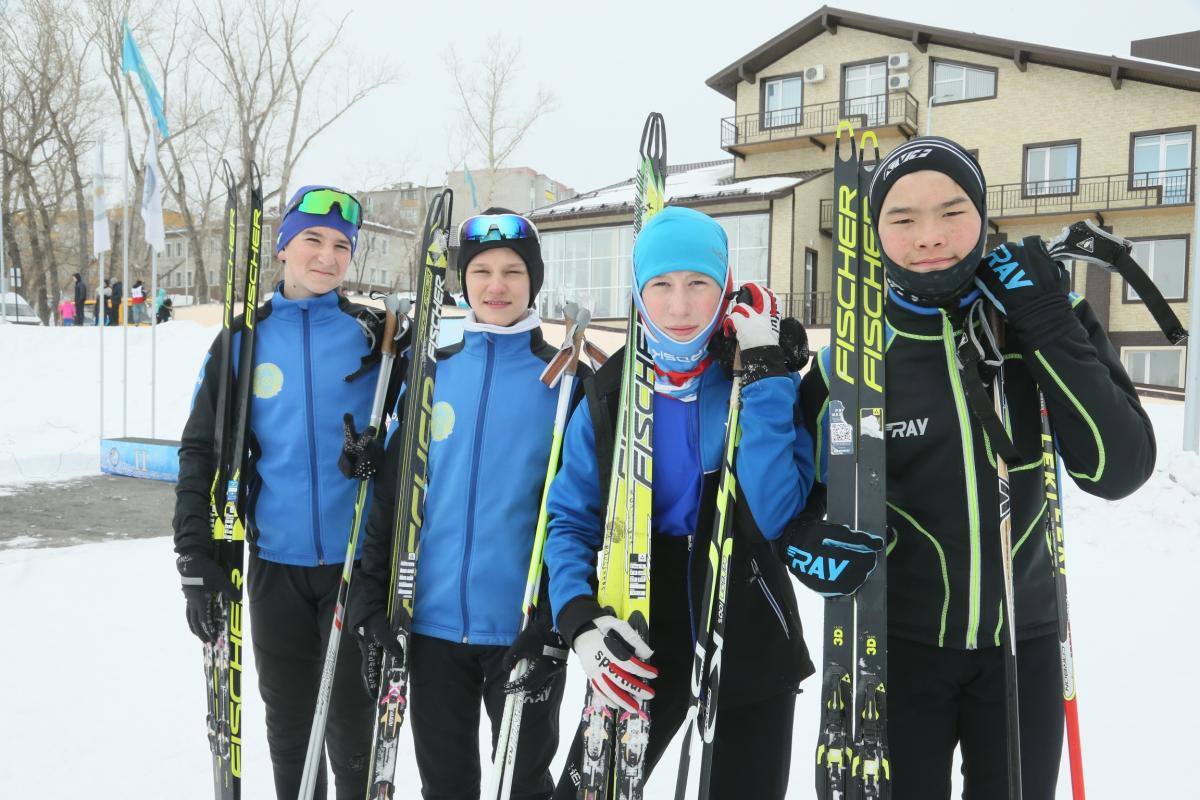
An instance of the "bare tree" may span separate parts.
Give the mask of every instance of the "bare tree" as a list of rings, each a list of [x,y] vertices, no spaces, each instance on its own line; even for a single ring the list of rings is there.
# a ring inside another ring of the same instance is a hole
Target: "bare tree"
[[[555,109],[556,99],[549,90],[539,86],[535,99],[523,112],[514,108],[513,86],[520,67],[521,46],[495,34],[475,62],[465,65],[452,47],[445,58],[453,76],[461,104],[460,112],[467,138],[472,148],[485,158],[489,181],[484,206],[492,205],[494,176],[521,143],[534,122]]]

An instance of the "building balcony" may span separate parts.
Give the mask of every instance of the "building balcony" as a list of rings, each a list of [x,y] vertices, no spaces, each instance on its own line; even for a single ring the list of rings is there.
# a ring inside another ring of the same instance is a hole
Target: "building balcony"
[[[844,119],[852,121],[857,129],[872,129],[878,132],[891,129],[907,137],[917,133],[918,103],[910,93],[904,92],[878,95],[777,110],[757,112],[721,119],[721,147],[728,152],[741,157],[754,153],[791,148],[802,142],[808,142],[823,149],[834,139],[839,122]]]
[[[1180,206],[1194,203],[1194,168],[1155,172],[1144,172],[994,185],[988,188],[987,202],[990,219],[997,221],[1025,217],[1061,215],[1077,216],[1082,214]]]

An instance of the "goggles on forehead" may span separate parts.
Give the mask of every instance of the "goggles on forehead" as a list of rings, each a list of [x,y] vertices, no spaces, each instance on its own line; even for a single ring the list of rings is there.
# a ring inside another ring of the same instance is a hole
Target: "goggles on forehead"
[[[305,213],[320,216],[324,216],[330,212],[334,205],[338,207],[341,217],[348,223],[360,228],[362,223],[362,211],[361,204],[353,197],[347,193],[334,189],[325,188],[310,190],[294,200],[284,212],[285,217],[295,209]]]
[[[507,214],[487,214],[470,217],[461,223],[459,233],[459,242],[475,242],[498,241],[517,239],[527,239],[540,240],[536,226],[523,215]]]

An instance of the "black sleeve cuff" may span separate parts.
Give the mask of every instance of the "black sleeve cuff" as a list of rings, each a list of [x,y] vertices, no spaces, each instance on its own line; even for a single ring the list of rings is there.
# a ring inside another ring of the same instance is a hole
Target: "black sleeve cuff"
[[[766,345],[741,351],[742,379],[742,386],[748,385],[763,378],[784,376],[788,375],[783,348],[777,345]]]
[[[595,619],[605,614],[595,597],[590,595],[579,595],[569,601],[559,612],[557,616],[557,628],[570,648],[573,644],[574,638],[586,626]]]

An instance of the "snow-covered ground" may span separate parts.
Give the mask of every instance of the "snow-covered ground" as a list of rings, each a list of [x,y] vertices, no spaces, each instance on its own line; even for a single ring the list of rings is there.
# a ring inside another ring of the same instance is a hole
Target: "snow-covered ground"
[[[97,800],[211,797],[199,645],[187,631],[169,537],[61,548],[0,550],[0,608],[7,609],[8,644],[0,658],[0,799],[93,797]],[[1185,767],[1162,761],[1192,741],[1200,703],[1191,684],[1200,673],[1200,640],[1193,634],[1199,606],[1191,589],[1200,550],[1200,457],[1180,451],[1182,406],[1150,402],[1159,442],[1159,465],[1147,487],[1120,503],[1102,501],[1069,489],[1065,493],[1074,637],[1089,796],[1096,800],[1142,797],[1197,797]],[[0,327],[0,485],[95,474],[98,462],[98,330]],[[191,323],[174,322],[159,330],[158,436],[176,437],[183,424],[199,362],[215,331]],[[251,687],[245,702],[245,797],[273,797],[260,697]],[[797,708],[791,798],[810,798],[818,678],[807,680]],[[130,330],[130,376],[145,386],[130,397],[129,435],[149,436],[149,329]],[[106,331],[105,368],[110,376],[105,433],[120,434],[120,332]],[[819,656],[820,601],[801,589],[798,594],[815,661]],[[562,714],[563,731],[574,729],[584,681],[573,663]],[[672,797],[674,757],[670,752],[645,795],[654,800]],[[419,795],[408,730],[401,767],[409,798]],[[1064,768],[1058,796],[1069,797],[1069,778]],[[247,649],[247,686],[254,686],[252,655]]]

